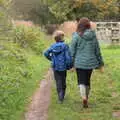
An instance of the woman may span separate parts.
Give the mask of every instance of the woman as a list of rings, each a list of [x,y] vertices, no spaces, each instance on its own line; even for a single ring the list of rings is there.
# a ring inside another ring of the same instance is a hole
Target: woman
[[[103,66],[104,65],[100,51],[100,49],[98,41],[95,33],[91,28],[90,24],[90,20],[87,18],[81,18],[79,23],[77,27],[76,34],[73,34],[71,45],[71,53],[73,60],[74,66],[76,70],[77,75],[78,83],[80,90],[81,95],[83,102],[83,107],[87,108],[88,106],[88,98],[90,90],[90,80],[93,69],[99,68]]]

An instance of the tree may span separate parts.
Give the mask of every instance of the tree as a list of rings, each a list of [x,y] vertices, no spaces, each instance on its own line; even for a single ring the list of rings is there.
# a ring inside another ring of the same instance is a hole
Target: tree
[[[15,19],[19,19],[30,20],[38,24],[43,25],[49,24],[60,23],[67,20],[73,20],[77,18],[77,17],[81,17],[85,16],[93,20],[107,20],[111,19],[116,18],[118,19],[120,7],[116,5],[119,1],[120,0],[12,0],[14,1],[13,8],[14,13],[13,16]]]
[[[116,16],[118,13],[118,6],[116,6],[117,0],[104,0],[102,1],[98,3],[97,2],[99,10],[98,15],[100,15],[96,17],[99,18],[99,17],[103,19],[111,19],[112,17],[116,17]]]
[[[73,5],[74,1],[72,0],[58,0],[60,1],[53,0],[49,0],[48,2],[48,6],[49,10],[56,18],[59,23],[64,21],[67,20],[68,20],[69,16],[68,18],[69,15],[72,11],[74,7],[74,3]]]
[[[54,0],[48,0],[48,3],[50,12],[54,14],[57,19],[59,19],[59,21],[62,21],[66,20],[73,19],[76,17],[80,17],[85,16],[91,19],[102,19],[100,20],[108,19],[112,17],[116,17],[116,15],[117,15],[119,11],[118,6],[116,6],[117,0],[83,0],[85,1],[81,0],[65,0],[67,1],[61,0],[58,1]]]

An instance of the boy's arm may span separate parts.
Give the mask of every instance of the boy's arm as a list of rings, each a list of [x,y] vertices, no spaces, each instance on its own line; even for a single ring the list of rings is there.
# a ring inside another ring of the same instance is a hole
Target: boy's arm
[[[49,60],[51,61],[52,53],[52,49],[50,48],[44,52],[44,56]]]
[[[66,62],[67,66],[67,70],[71,69],[73,66],[73,64],[70,50],[68,45],[66,45],[65,54]]]

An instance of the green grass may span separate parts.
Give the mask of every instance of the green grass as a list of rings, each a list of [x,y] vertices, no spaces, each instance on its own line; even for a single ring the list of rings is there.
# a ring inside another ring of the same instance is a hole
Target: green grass
[[[115,47],[106,47],[108,48],[103,48],[102,51],[105,63],[105,73],[101,73],[97,70],[93,72],[92,79],[92,88],[89,103],[89,108],[87,109],[83,109],[82,107],[82,103],[81,99],[77,85],[77,81],[76,74],[71,72],[68,73],[67,82],[67,91],[65,100],[63,104],[58,104],[57,101],[57,96],[56,91],[55,84],[53,85],[52,92],[51,104],[49,109],[49,113],[48,120],[118,120],[112,116],[112,113],[115,111],[120,111],[120,73],[119,75],[120,69],[120,49]]]
[[[0,41],[0,120],[20,120],[22,119],[22,115],[25,111],[27,106],[30,101],[30,99],[37,87],[39,87],[40,80],[42,80],[44,75],[46,74],[49,67],[49,64],[47,60],[41,55],[36,54],[36,52],[29,48],[25,49],[20,47],[19,44],[15,43],[11,41]]]
[[[47,72],[48,71],[49,65],[48,61],[42,56],[44,49],[48,47],[52,42],[51,38],[49,36],[49,39],[45,33],[41,31],[39,27],[31,27],[23,26],[13,27],[11,26],[10,32],[2,33],[4,36],[0,34],[0,120],[19,120],[23,119],[24,113],[30,101],[31,97],[35,91],[38,86],[39,88],[40,81]],[[6,26],[2,26],[3,31],[5,27]]]
[[[14,60],[8,61],[6,60],[5,62],[1,61],[3,66],[4,66],[2,70],[0,76],[1,77],[0,82],[0,104],[0,120],[20,120],[21,114],[25,111],[25,107],[28,103],[30,101],[30,97],[38,86],[41,79],[42,81],[43,77],[47,71],[49,65],[48,65],[46,61],[43,57],[39,57],[34,55],[30,55],[28,56],[29,62],[28,60],[27,64],[17,63],[19,62]],[[3,64],[4,62],[4,65]]]

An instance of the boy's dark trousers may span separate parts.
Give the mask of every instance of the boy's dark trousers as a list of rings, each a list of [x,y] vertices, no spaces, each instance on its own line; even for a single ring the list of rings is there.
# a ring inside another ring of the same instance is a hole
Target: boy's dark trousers
[[[61,101],[65,100],[64,99],[66,87],[66,79],[67,71],[54,71],[54,75],[56,82],[57,91],[58,95],[58,99]]]

